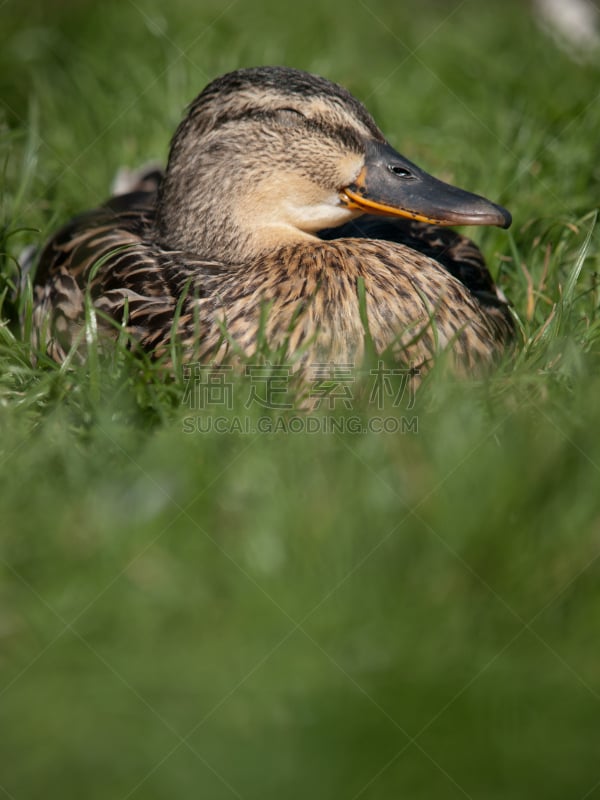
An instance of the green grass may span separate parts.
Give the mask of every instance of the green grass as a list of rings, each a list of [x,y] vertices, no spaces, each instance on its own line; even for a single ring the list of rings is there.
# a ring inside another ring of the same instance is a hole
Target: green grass
[[[522,342],[490,379],[457,382],[435,372],[412,407],[369,404],[369,375],[353,386],[355,406],[316,417],[418,420],[418,433],[186,433],[186,419],[277,419],[277,414],[246,404],[249,380],[233,377],[233,408],[200,413],[181,402],[185,387],[121,352],[61,370],[41,359],[32,367],[30,344],[8,322],[0,328],[0,796],[10,798],[349,798],[600,798],[600,560],[600,328],[598,286],[598,63],[573,63],[536,29],[524,3],[366,2],[235,2],[75,2],[9,0],[0,6],[0,142],[3,177],[0,234],[5,316],[14,307],[15,259],[24,244],[40,244],[56,225],[104,198],[116,167],[165,158],[169,138],[186,104],[216,74],[244,65],[285,62],[339,80],[365,101],[394,145],[424,168],[508,206],[516,220],[511,231],[473,231],[520,321]]]

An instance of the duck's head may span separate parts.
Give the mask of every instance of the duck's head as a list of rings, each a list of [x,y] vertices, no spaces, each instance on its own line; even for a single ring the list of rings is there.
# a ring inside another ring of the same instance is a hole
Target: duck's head
[[[210,83],[195,100],[173,138],[166,176],[161,190],[158,213],[160,240],[164,246],[188,250],[206,257],[241,262],[251,255],[290,242],[316,238],[318,230],[338,226],[363,213],[405,217],[442,225],[511,225],[510,213],[490,201],[435,179],[392,149],[364,106],[343,88],[327,80],[292,68],[260,67],[230,73]]]

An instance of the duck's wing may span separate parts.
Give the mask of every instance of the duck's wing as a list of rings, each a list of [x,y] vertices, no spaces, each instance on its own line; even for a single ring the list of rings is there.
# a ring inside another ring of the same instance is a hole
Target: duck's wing
[[[106,245],[113,243],[112,231],[118,230],[123,232],[121,245],[131,240],[131,236],[140,240],[153,224],[159,187],[164,173],[157,167],[153,165],[136,171],[120,169],[113,182],[113,194],[101,207],[78,215],[54,234],[41,251],[35,271],[34,284],[40,286],[57,274],[67,265],[74,276],[87,273],[90,267],[90,259],[94,260],[99,252],[106,252]],[[27,268],[29,272],[36,262],[34,258]]]
[[[33,326],[37,347],[45,350],[55,360],[61,362],[82,337],[88,299],[98,313],[98,324],[105,334],[116,338],[120,326],[124,327],[131,338],[145,350],[160,356],[170,341],[174,319],[178,316],[180,326],[190,324],[194,314],[194,303],[218,286],[223,274],[231,272],[223,265],[198,259],[179,251],[167,251],[154,242],[156,190],[151,187],[149,191],[143,188],[113,197],[101,207],[78,216],[57,232],[46,244],[41,254],[35,276]]]
[[[318,236],[327,240],[342,238],[363,238],[377,240],[384,240],[405,245],[437,261],[451,274],[459,280],[485,305],[507,305],[506,297],[496,287],[480,250],[471,240],[450,229],[413,220],[365,215],[342,226],[321,231]]]
[[[142,246],[152,213],[146,196],[135,196],[114,198],[119,201],[116,208],[111,206],[112,200],[101,208],[79,215],[63,227],[47,242],[40,256],[34,282],[34,304],[33,325],[38,347],[46,349],[55,360],[62,361],[81,333],[87,296],[119,324],[122,316],[123,299],[113,303],[107,284],[117,284],[127,274],[126,284],[122,284],[133,299],[146,293],[151,296],[160,293],[156,275],[152,276],[151,285],[144,285],[143,277],[149,266]]]

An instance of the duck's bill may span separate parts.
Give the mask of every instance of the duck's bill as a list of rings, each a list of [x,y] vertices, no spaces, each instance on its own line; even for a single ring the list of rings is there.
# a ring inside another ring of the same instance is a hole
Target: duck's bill
[[[399,216],[439,225],[495,225],[507,229],[512,221],[510,213],[505,209],[480,196],[445,183],[428,174],[399,154],[390,145],[372,140],[367,143],[365,164],[356,180],[342,191],[342,201],[348,208],[360,210],[366,213]]]

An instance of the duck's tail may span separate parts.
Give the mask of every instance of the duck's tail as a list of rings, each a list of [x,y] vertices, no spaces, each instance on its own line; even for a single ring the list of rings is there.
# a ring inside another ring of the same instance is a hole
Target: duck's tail
[[[157,191],[164,175],[164,171],[161,165],[157,162],[150,162],[134,170],[122,166],[116,173],[111,185],[111,194],[113,197],[128,194],[135,192],[152,192]]]

